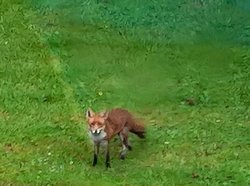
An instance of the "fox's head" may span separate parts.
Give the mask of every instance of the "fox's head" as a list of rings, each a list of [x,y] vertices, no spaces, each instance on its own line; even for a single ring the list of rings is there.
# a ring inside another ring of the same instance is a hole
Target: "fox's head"
[[[105,122],[108,117],[108,112],[104,112],[98,113],[93,112],[92,109],[89,108],[86,113],[86,115],[89,131],[90,131],[92,135],[99,135],[104,129],[106,124],[105,123]]]

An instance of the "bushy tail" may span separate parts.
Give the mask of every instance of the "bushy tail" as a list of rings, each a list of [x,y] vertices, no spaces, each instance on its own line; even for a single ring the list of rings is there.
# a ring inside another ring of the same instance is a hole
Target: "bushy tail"
[[[145,138],[145,128],[141,122],[137,120],[134,120],[134,122],[131,129],[130,128],[130,132],[134,133],[135,134],[140,138]]]

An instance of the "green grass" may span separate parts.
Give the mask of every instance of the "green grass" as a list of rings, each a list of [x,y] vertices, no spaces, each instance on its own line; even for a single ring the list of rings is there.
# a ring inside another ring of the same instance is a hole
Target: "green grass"
[[[250,181],[250,160],[249,83],[250,79],[249,66],[250,52],[240,39],[235,42],[219,34],[208,42],[207,38],[201,41],[205,31],[193,38],[177,37],[190,30],[190,26],[178,27],[182,24],[177,22],[169,36],[161,35],[161,43],[154,39],[151,26],[139,21],[142,13],[132,13],[136,29],[130,28],[129,17],[116,15],[122,5],[116,0],[105,8],[93,2],[88,10],[94,17],[87,17],[80,11],[82,19],[76,19],[79,9],[87,10],[85,6],[76,6],[75,14],[71,18],[71,6],[62,6],[62,10],[56,9],[57,4],[54,2],[52,11],[47,10],[37,11],[21,1],[2,1],[0,8],[0,61],[0,131],[0,184],[25,185],[181,185],[248,185]],[[84,112],[89,105],[96,110],[115,107],[123,107],[129,109],[145,121],[147,136],[145,140],[141,140],[131,134],[133,151],[129,152],[126,161],[119,160],[118,155],[120,148],[118,139],[111,142],[111,170],[105,170],[103,155],[95,168],[91,167],[92,155],[92,146],[87,134]],[[230,28],[224,31],[233,35],[237,33],[237,28]],[[187,99],[195,100],[193,106],[187,104]],[[144,11],[153,5],[149,3],[145,5]],[[174,12],[176,5],[169,9]],[[248,34],[242,32],[242,38]],[[109,15],[106,10],[114,12]],[[131,1],[125,1],[124,6]],[[178,19],[182,20],[184,13]]]

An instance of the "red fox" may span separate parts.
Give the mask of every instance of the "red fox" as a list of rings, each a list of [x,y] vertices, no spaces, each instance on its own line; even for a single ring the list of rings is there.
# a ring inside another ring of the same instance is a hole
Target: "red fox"
[[[122,143],[122,149],[120,153],[120,159],[125,159],[125,157],[127,150],[133,150],[128,140],[128,135],[130,131],[136,135],[141,138],[145,138],[145,127],[134,118],[131,113],[124,109],[119,108],[113,109],[109,112],[94,113],[89,107],[86,113],[87,122],[90,136],[94,143],[94,149],[93,166],[97,165],[97,158],[99,151],[100,145],[105,147],[105,158],[106,158],[105,162],[106,168],[110,168],[109,142],[115,135],[119,135],[120,139]]]

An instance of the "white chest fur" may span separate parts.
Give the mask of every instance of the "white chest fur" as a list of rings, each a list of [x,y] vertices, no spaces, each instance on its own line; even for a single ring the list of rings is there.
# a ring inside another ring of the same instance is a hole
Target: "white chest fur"
[[[103,130],[97,135],[92,134],[89,130],[89,134],[94,143],[98,143],[102,141],[106,136],[107,135],[105,131]]]

